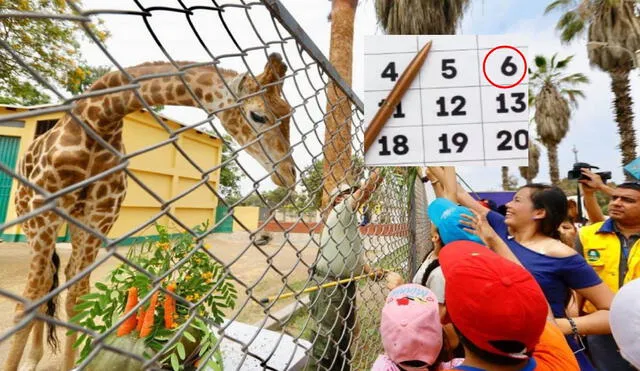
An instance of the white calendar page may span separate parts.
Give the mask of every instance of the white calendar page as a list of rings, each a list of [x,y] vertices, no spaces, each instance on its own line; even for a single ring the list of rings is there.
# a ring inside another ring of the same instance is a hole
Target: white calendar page
[[[468,165],[491,166],[528,166],[528,130],[529,116],[528,97],[527,48],[521,37],[510,35],[401,35],[381,35],[365,37],[365,124],[369,124],[382,103],[418,51],[431,39],[432,47],[422,68],[365,156],[365,163],[369,166]]]

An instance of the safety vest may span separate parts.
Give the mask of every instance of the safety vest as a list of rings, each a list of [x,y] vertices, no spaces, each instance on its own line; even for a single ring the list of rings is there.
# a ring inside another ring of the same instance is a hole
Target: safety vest
[[[599,276],[607,286],[611,288],[614,293],[618,291],[620,287],[619,282],[619,269],[620,259],[625,257],[622,254],[620,241],[613,228],[613,220],[609,220],[582,227],[580,231],[580,239],[583,249],[583,254],[587,262]],[[628,269],[623,282],[624,284],[636,278],[640,277],[640,239],[630,249],[628,260]],[[587,301],[585,301],[584,312],[590,313],[597,310],[594,305]]]

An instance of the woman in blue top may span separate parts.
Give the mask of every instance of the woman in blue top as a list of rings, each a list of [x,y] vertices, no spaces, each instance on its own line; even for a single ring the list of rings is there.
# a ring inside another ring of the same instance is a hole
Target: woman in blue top
[[[507,203],[506,217],[483,207],[458,185],[457,198],[459,203],[472,209],[482,221],[485,219],[510,249],[496,252],[508,258],[515,257],[535,278],[541,287],[550,305],[558,325],[566,336],[568,342],[574,351],[582,371],[595,370],[584,351],[584,348],[575,335],[598,334],[610,333],[608,310],[613,297],[613,293],[586,262],[582,256],[559,240],[558,228],[567,215],[567,200],[563,191],[556,187],[537,184],[533,184],[521,187],[511,202]],[[599,310],[588,315],[569,319],[564,310],[572,289],[593,303]]]

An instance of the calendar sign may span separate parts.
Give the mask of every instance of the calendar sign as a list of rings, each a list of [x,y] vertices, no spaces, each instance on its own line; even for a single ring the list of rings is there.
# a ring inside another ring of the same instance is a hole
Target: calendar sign
[[[365,37],[365,122],[369,124],[403,72],[417,53],[429,40],[433,43],[424,64],[365,156],[365,163],[370,166],[467,165],[494,166],[528,166],[528,126],[529,122],[527,48],[521,37],[508,35],[487,36],[483,35],[401,35],[382,35]]]

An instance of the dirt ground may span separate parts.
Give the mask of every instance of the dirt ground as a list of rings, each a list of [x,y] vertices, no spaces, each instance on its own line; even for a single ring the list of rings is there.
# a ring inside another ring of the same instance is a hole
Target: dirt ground
[[[207,241],[211,246],[212,253],[226,265],[230,265],[230,271],[238,280],[235,285],[239,293],[235,309],[225,314],[228,319],[237,316],[238,321],[253,324],[265,318],[264,310],[260,305],[249,299],[246,293],[246,287],[252,288],[253,296],[259,298],[277,294],[283,285],[283,275],[287,276],[287,282],[298,286],[307,278],[307,268],[302,262],[310,265],[315,257],[317,250],[314,243],[309,243],[309,234],[291,234],[287,243],[282,234],[274,233],[274,240],[260,250],[254,246],[249,246],[248,233],[216,234]],[[0,243],[0,288],[19,295],[22,293],[30,260],[30,251],[25,243]],[[13,325],[13,313],[16,302],[0,295],[0,336],[6,334]],[[45,354],[37,370],[56,370],[61,358],[61,354],[52,354],[48,347],[45,347]],[[91,283],[101,280],[121,261],[111,258],[93,271]],[[67,244],[58,244],[57,250],[61,260],[61,271],[63,271],[71,252],[71,247]],[[10,346],[10,340],[0,343],[0,365],[4,362]],[[64,320],[64,292],[59,299],[58,310],[58,317]],[[281,300],[270,310],[273,312],[289,304],[292,300]],[[65,330],[58,328],[58,337],[63,341]],[[30,345],[26,346],[23,358],[29,353]],[[122,247],[122,253],[126,253],[127,247]],[[98,258],[104,256],[104,252],[100,252]],[[60,278],[64,283],[63,273]]]

